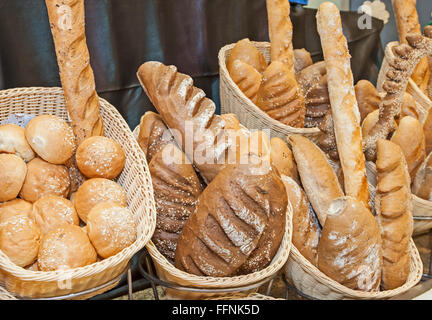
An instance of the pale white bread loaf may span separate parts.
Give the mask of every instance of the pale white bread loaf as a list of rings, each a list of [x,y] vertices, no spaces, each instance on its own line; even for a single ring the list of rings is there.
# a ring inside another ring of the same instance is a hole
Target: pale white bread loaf
[[[293,212],[293,230],[292,241],[294,246],[299,250],[302,255],[314,265],[317,264],[318,245],[321,231],[319,225],[319,223],[314,213],[305,193],[297,183],[291,178],[281,174],[281,178],[285,186],[289,203],[291,204]]]
[[[335,173],[322,150],[304,136],[298,135],[291,135],[289,139],[301,181],[308,198],[311,203],[322,227],[325,222],[328,209],[332,201],[344,195]]]
[[[378,181],[376,191],[375,204],[376,218],[380,227],[383,247],[383,255],[382,286],[384,290],[391,290],[402,286],[407,280],[410,273],[410,260],[411,256],[410,245],[411,238],[413,231],[413,219],[412,212],[413,208],[412,197],[410,187],[410,178],[406,162],[401,149],[397,144],[387,140],[379,139],[377,143],[377,175]]]
[[[382,262],[382,245],[379,226],[371,212],[365,207],[363,203],[351,197],[343,197],[333,201],[329,208],[326,221],[323,227],[318,247],[318,268],[328,276],[343,285],[354,290],[371,291],[378,291],[380,286]]]
[[[365,158],[362,147],[362,135],[360,125],[360,115],[354,90],[353,79],[350,62],[350,55],[348,51],[347,41],[342,31],[342,25],[339,10],[333,3],[327,2],[320,5],[317,15],[317,23],[318,31],[320,35],[327,72],[328,86],[337,147],[344,175],[344,185],[346,194],[355,198],[363,202],[368,208],[370,197],[366,174],[365,162]]]
[[[27,162],[31,160],[35,157],[35,154],[31,147],[27,141],[25,135],[25,129],[17,125],[13,124],[4,124],[0,126],[0,153],[7,153],[14,154],[21,157],[25,161]]]

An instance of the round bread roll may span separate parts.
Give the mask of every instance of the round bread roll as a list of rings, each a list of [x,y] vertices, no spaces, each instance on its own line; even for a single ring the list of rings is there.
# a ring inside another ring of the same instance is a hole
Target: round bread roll
[[[63,197],[67,197],[70,187],[70,179],[67,168],[62,165],[57,165],[49,163],[39,158],[35,158],[27,164],[27,173],[20,194],[21,198],[33,203],[42,197],[51,194]]]
[[[13,124],[5,124],[0,126],[0,153],[5,153],[14,154],[20,157],[27,162],[31,160],[36,156],[34,152],[27,141],[25,135],[25,129],[17,125]]]
[[[9,219],[9,218],[17,216],[21,216],[30,217],[30,215],[32,211],[32,204],[24,200],[20,199],[16,199],[0,204],[0,223],[2,223]]]
[[[33,209],[31,214],[31,218],[37,223],[41,230],[42,234],[46,234],[52,230],[65,224],[79,225],[79,219],[75,209],[71,201],[61,197],[54,195],[47,195],[37,200],[33,205]]]
[[[124,167],[125,161],[125,154],[120,144],[117,142],[109,138],[101,136],[93,136],[84,140],[77,149],[76,158],[77,165],[80,171],[88,178],[99,178],[114,179],[120,174]]]
[[[42,115],[34,118],[26,125],[25,134],[28,142],[36,153],[44,160],[53,164],[64,164],[74,153],[76,148],[75,137],[72,129],[67,123],[67,122],[56,116],[52,115]]]
[[[136,239],[136,227],[133,216],[130,210],[114,202],[109,201],[100,203],[93,207],[88,216],[87,227],[87,231],[91,242],[99,255],[103,258],[107,258],[116,254],[133,243]]]
[[[26,176],[27,168],[24,160],[19,157],[15,155],[9,154],[0,154],[0,202],[4,202],[15,199],[18,195],[23,185]]]
[[[40,239],[40,229],[32,219],[24,216],[16,216],[11,218],[0,224],[0,250],[8,256],[12,262],[21,267],[28,266],[34,262],[38,254]]]
[[[82,267],[96,262],[97,255],[95,250],[91,244],[87,235],[78,226],[66,224],[51,231],[42,237],[39,252],[37,259],[39,271],[51,271]]]
[[[76,193],[74,203],[75,201],[75,207],[80,218],[82,220],[87,224],[87,217],[91,209],[98,203],[108,201],[113,201],[123,206],[127,206],[127,197],[125,192],[120,185],[111,180],[100,178],[94,178],[88,180],[83,183]]]

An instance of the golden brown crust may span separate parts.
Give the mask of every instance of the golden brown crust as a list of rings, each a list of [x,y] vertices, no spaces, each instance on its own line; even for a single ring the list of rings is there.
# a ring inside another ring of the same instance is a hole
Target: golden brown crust
[[[378,109],[380,104],[381,98],[379,94],[374,85],[370,82],[366,80],[361,80],[357,82],[354,88],[360,114],[361,122],[362,124],[367,115],[374,111]]]
[[[194,211],[198,198],[202,191],[199,179],[192,166],[188,161],[184,153],[173,144],[167,144],[158,152],[154,156],[149,164],[149,168],[152,178],[153,187],[157,214],[157,219],[156,228],[152,240],[158,249],[164,256],[173,261],[179,236],[183,229],[183,227],[189,217]]]
[[[412,186],[412,193],[421,198],[432,202],[432,153],[429,154],[418,170],[414,178]],[[1,206],[0,209],[1,212]]]
[[[347,41],[342,31],[342,25],[339,10],[333,3],[325,2],[318,8],[317,19],[318,31],[320,35],[327,72],[328,86],[337,147],[341,164],[345,179],[344,184],[346,195],[351,196],[363,202],[368,208],[370,197],[366,174],[365,162],[365,158],[362,147],[362,137],[360,123],[360,116],[354,89],[350,60],[350,55],[348,51]]]
[[[73,130],[76,136],[78,146],[85,138],[95,135],[103,135],[103,123],[100,113],[99,99],[95,87],[94,75],[91,67],[89,54],[86,42],[84,12],[84,0],[45,0],[50,22],[51,30],[53,36],[62,85],[64,91],[67,108],[72,121]]]
[[[17,215],[29,217],[32,211],[32,203],[26,201],[21,199],[14,199],[7,202],[5,202],[0,204],[0,224],[5,221],[11,217],[17,216]]]
[[[425,151],[428,156],[431,153],[432,149],[432,108],[429,108],[428,112],[423,124],[423,130],[425,138]]]
[[[410,241],[413,230],[413,222],[412,213],[413,207],[410,186],[410,178],[405,158],[400,148],[393,142],[387,140],[379,139],[377,145],[377,163],[378,181],[376,190],[375,207],[377,216],[377,220],[380,227],[383,247],[383,257],[382,286],[384,290],[391,290],[402,286],[408,278],[410,271]]]
[[[306,110],[305,105],[305,100],[294,76],[286,65],[279,61],[273,61],[263,74],[263,79],[257,95],[257,106],[264,111],[271,117],[289,126],[302,128],[304,126],[304,122]]]
[[[232,65],[235,60],[240,60],[250,65],[254,68],[261,74],[267,67],[267,63],[264,57],[252,43],[249,39],[245,38],[237,42],[231,51],[230,55],[228,58],[226,65],[228,70],[232,70]]]
[[[281,176],[284,175],[289,177],[293,179],[299,184],[299,178],[296,164],[295,164],[293,156],[291,151],[285,142],[281,139],[277,137],[273,137],[270,141],[270,146],[271,150],[270,159],[271,163],[278,171]]]
[[[18,195],[24,184],[27,172],[26,164],[23,159],[18,156],[11,154],[0,154],[0,203],[15,199]]]
[[[176,267],[192,274],[212,276],[228,276],[234,273],[247,273],[259,270],[268,265],[279,247],[284,233],[287,205],[287,199],[284,185],[278,175],[268,167],[264,168],[250,165],[234,165],[225,167],[200,195],[195,212],[186,223],[178,242],[175,259]]]
[[[35,157],[35,154],[31,147],[27,141],[25,135],[25,129],[17,125],[13,124],[4,124],[0,126],[0,153],[7,153],[14,154],[21,157],[25,161],[27,162],[31,160]]]
[[[334,125],[332,117],[332,113],[331,110],[328,110],[322,121],[319,126],[320,131],[321,129],[322,135],[318,139],[317,144],[330,158],[335,161],[339,161],[339,157],[334,130]]]
[[[294,68],[295,74],[299,73],[299,72],[313,64],[313,62],[310,54],[306,49],[302,48],[303,49],[294,49]]]
[[[329,209],[326,221],[323,227],[318,247],[318,268],[328,276],[343,285],[354,290],[371,291],[378,291],[380,286],[382,261],[382,245],[379,226],[371,212],[365,207],[363,202],[358,201],[351,197],[342,197],[332,202]]]
[[[256,103],[257,97],[257,93],[262,79],[262,75],[254,68],[250,65],[246,63],[241,60],[236,59],[230,66],[228,70],[232,79],[243,93],[254,103]]]

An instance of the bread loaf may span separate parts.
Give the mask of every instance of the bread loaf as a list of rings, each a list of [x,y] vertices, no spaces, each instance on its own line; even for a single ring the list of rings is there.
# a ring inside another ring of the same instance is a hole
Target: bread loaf
[[[399,146],[389,140],[379,139],[377,145],[377,177],[378,181],[376,190],[375,209],[377,216],[377,220],[380,227],[382,240],[383,252],[382,286],[384,290],[391,290],[402,286],[408,278],[410,271],[410,241],[413,230],[413,220],[412,213],[413,207],[410,186],[411,183],[405,158]]]
[[[432,108],[429,108],[428,112],[427,110],[427,115],[424,121],[423,126],[423,130],[425,138],[425,151],[428,156],[431,151],[432,151]]]
[[[344,195],[335,173],[328,162],[324,153],[312,142],[305,137],[298,135],[291,135],[289,139],[297,166],[301,181],[308,198],[311,203],[321,225],[323,226],[325,222],[328,209],[333,200]]]
[[[329,157],[331,159],[335,161],[339,161],[339,155],[337,147],[336,139],[335,135],[333,119],[331,110],[328,110],[322,121],[318,127],[322,133],[318,139],[317,144]]]
[[[294,68],[295,74],[299,73],[299,72],[313,64],[313,62],[310,54],[306,49],[302,48],[303,49],[294,49]]]
[[[285,142],[281,139],[277,137],[273,137],[270,141],[271,152],[270,157],[271,163],[278,171],[281,176],[284,175],[289,177],[293,179],[299,184],[299,178],[296,164],[295,164],[293,156],[291,151]]]
[[[268,167],[245,165],[228,166],[216,176],[199,197],[196,210],[186,223],[179,238],[175,258],[176,267],[189,273],[210,276],[228,276],[234,274],[257,271],[267,266],[271,261],[279,247],[283,236],[286,221],[287,199],[284,185],[277,173]]]
[[[305,112],[305,101],[294,75],[285,64],[279,61],[273,61],[263,74],[263,79],[257,94],[257,100],[256,105],[271,117],[289,126],[302,128],[304,126]]]
[[[350,62],[350,56],[347,45],[347,41],[342,31],[342,25],[339,11],[336,5],[329,2],[325,2],[320,5],[317,15],[317,21],[318,31],[320,35],[327,72],[328,86],[337,147],[345,179],[344,183],[346,195],[351,196],[363,202],[368,208],[370,197],[366,174],[365,161],[362,144],[362,137],[360,125],[360,115],[355,94],[353,83],[353,77]]]
[[[426,157],[425,148],[425,139],[423,131],[421,124],[417,119],[408,116],[401,119],[398,127],[392,136],[391,141],[399,145],[405,157],[406,161],[408,165],[408,169],[411,179],[413,179],[418,169]]]
[[[360,123],[364,123],[363,122],[367,115],[374,111],[378,109],[380,104],[381,98],[378,92],[373,84],[367,80],[361,80],[357,82],[354,88],[360,114]]]
[[[257,97],[257,93],[262,79],[262,75],[253,67],[247,63],[237,59],[232,63],[230,64],[230,68],[228,70],[232,79],[243,93],[254,103],[256,103]]]
[[[25,161],[28,162],[34,158],[35,154],[25,137],[25,129],[17,125],[13,124],[4,124],[0,126],[0,153],[7,153],[14,154],[20,157]]]
[[[378,291],[380,286],[382,262],[382,245],[379,226],[371,212],[365,207],[364,203],[351,197],[343,197],[333,201],[329,207],[327,218],[323,227],[318,247],[318,268],[329,277],[343,285],[354,290],[371,291]]]
[[[398,124],[400,119],[406,116],[410,116],[418,120],[419,120],[419,113],[416,101],[415,100],[412,96],[412,95],[406,92],[405,91],[403,98],[403,103],[401,107],[401,111],[399,120],[397,118]]]
[[[281,174],[281,178],[284,183],[287,194],[288,200],[292,207],[293,211],[293,231],[292,240],[293,244],[306,259],[310,261],[313,265],[317,265],[317,253],[319,240],[321,231],[319,225],[319,223],[304,192],[298,184],[293,179]]]
[[[249,39],[245,38],[237,42],[231,51],[226,64],[228,70],[232,70],[232,65],[235,60],[240,60],[250,65],[254,68],[261,73],[267,68],[267,63],[264,57],[258,49],[253,45]]]
[[[173,144],[167,144],[158,152],[153,157],[149,164],[149,168],[152,178],[155,201],[157,213],[157,222],[155,231],[153,235],[152,240],[158,249],[164,256],[173,261],[179,236],[182,231],[183,227],[190,215],[194,212],[198,197],[202,191],[200,182],[192,166],[188,161],[184,153]]]
[[[77,139],[78,146],[86,137],[97,135],[103,135],[103,122],[100,116],[99,98],[96,92],[93,70],[90,65],[90,59],[88,49],[86,43],[84,13],[84,0],[45,0],[46,5],[55,47],[61,82],[64,92],[66,104],[72,123],[73,130]]]
[[[412,193],[421,198],[432,202],[432,152],[427,157],[423,162],[416,174],[413,181],[412,188]],[[1,212],[1,206],[0,209]]]

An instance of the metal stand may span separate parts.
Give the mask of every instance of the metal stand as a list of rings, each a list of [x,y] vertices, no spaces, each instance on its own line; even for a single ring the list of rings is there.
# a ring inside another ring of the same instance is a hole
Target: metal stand
[[[267,293],[269,295],[273,284],[274,276],[269,277],[251,285],[244,286],[232,288],[220,288],[208,289],[192,287],[181,286],[174,283],[168,282],[160,279],[156,276],[156,272],[151,257],[146,249],[138,262],[138,268],[142,276],[150,282],[155,300],[161,300],[157,291],[157,285],[162,287],[180,291],[196,292],[203,293],[225,293],[232,292],[245,291],[257,288],[262,285],[268,282]]]

